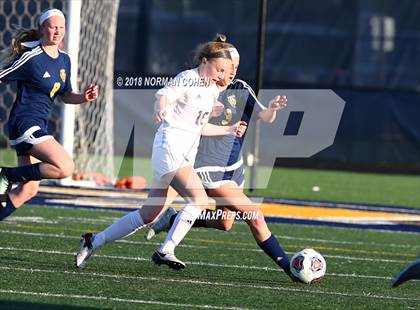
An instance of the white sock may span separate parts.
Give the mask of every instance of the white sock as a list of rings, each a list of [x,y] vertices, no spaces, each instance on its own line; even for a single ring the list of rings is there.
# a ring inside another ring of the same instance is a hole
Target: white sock
[[[131,212],[119,219],[111,225],[104,230],[94,236],[93,245],[93,250],[101,247],[107,243],[120,239],[127,236],[144,227],[145,226],[143,220],[140,215],[139,210]]]
[[[175,248],[182,240],[191,228],[195,221],[202,211],[202,210],[197,208],[190,205],[186,205],[183,209],[181,209],[177,215],[171,228],[168,233],[167,237],[165,241],[160,248],[158,252],[165,253],[174,253]]]

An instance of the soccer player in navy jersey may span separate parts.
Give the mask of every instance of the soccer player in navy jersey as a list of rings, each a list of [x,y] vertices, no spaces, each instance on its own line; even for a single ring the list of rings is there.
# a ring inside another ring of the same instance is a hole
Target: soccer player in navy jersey
[[[420,259],[418,259],[418,260],[400,271],[393,279],[391,283],[391,287],[396,287],[402,284],[407,281],[416,279],[420,280]]]
[[[235,218],[234,212],[254,212],[255,218],[246,220],[259,247],[294,281],[299,281],[290,274],[290,264],[289,259],[277,239],[268,228],[261,210],[243,193],[244,177],[244,171],[242,155],[242,146],[244,137],[212,136],[202,136],[200,142],[194,167],[200,178],[209,196],[216,200],[216,208],[225,211],[226,218],[210,219],[197,219],[192,227],[204,227],[230,231]],[[267,108],[259,102],[250,86],[245,82],[235,78],[239,64],[240,57],[236,49],[232,47],[231,52],[233,64],[232,73],[218,83],[220,94],[218,99],[223,105],[223,113],[211,119],[211,123],[217,125],[228,125],[239,120],[251,124],[251,116],[255,115],[266,123],[271,123],[275,120],[277,111],[286,107],[288,99],[284,96],[277,96],[271,100]],[[169,230],[168,236],[159,251],[165,250],[165,245],[173,243],[171,234],[176,235],[177,229],[174,224],[177,215],[173,208],[169,208],[156,223],[150,226],[145,235],[146,239],[150,240],[155,234],[165,230]],[[207,214],[216,211],[206,210]],[[168,197],[168,203],[174,197]]]
[[[69,177],[75,168],[71,157],[63,148],[48,132],[48,117],[55,98],[59,95],[65,103],[78,104],[95,100],[98,96],[98,86],[90,84],[82,93],[73,93],[70,78],[70,59],[68,55],[59,49],[65,34],[65,17],[59,9],[51,9],[42,13],[38,21],[38,29],[24,30],[19,31],[15,36],[8,54],[2,62],[6,64],[0,71],[0,81],[17,81],[17,95],[8,120],[9,142],[16,150],[18,162],[18,167],[0,168],[0,221],[8,216],[28,200],[37,194],[40,179],[57,179]],[[19,183],[18,187],[10,191],[12,183]]]

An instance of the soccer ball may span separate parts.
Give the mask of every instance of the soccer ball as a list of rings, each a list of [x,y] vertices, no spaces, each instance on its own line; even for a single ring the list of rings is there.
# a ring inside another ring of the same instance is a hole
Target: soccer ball
[[[304,249],[304,250],[297,252],[292,258],[290,262],[290,269],[292,274],[303,282],[309,284],[319,282],[326,272],[326,262],[322,255],[316,251],[312,249]]]

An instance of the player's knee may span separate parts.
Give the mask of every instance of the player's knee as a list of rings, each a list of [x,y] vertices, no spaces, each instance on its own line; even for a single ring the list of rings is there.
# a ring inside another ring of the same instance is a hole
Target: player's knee
[[[71,160],[67,161],[66,161],[59,164],[59,178],[66,178],[72,175],[73,172],[75,168],[74,162]]]
[[[233,221],[225,220],[223,220],[219,222],[222,230],[226,231],[230,231],[231,230],[233,225]]]
[[[191,204],[193,206],[202,210],[206,209],[208,206],[208,201],[207,197],[191,197],[189,204]]]
[[[259,210],[257,211],[253,211],[251,215],[250,213],[249,219],[246,220],[246,221],[250,226],[255,228],[259,228],[265,225],[265,219],[263,213]]]
[[[154,222],[158,217],[159,213],[160,215],[161,208],[156,208],[152,206],[143,206],[140,210],[140,215],[145,225],[146,224],[150,224]]]

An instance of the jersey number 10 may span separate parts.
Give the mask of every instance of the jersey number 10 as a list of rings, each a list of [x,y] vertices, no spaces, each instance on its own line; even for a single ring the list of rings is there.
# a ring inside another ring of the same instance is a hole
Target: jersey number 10
[[[203,111],[199,111],[195,124],[196,122],[196,125],[202,125],[200,126],[204,125],[204,120],[209,114],[209,112],[208,112],[203,113]]]

